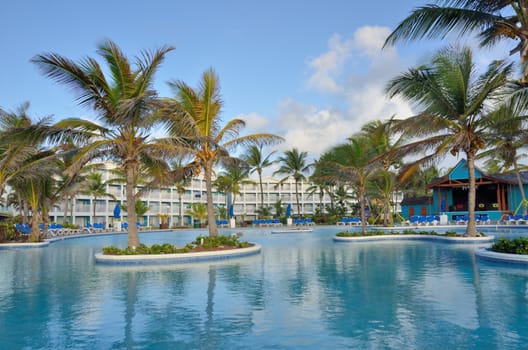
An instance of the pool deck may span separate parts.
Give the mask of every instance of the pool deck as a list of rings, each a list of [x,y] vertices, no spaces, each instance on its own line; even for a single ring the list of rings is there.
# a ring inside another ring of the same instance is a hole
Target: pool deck
[[[97,263],[117,265],[129,265],[164,264],[175,264],[196,262],[218,260],[248,256],[260,253],[261,249],[260,245],[255,244],[252,246],[243,248],[215,251],[210,251],[191,253],[143,255],[105,255],[101,253],[95,253],[95,259]]]

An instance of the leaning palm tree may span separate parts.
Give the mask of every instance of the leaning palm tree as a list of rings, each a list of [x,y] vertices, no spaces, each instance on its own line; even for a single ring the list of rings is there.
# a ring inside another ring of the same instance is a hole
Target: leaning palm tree
[[[259,180],[260,193],[261,197],[261,203],[260,207],[264,209],[264,194],[262,178],[262,173],[264,169],[271,166],[274,162],[269,159],[276,151],[272,151],[266,155],[263,154],[263,145],[252,145],[247,151],[243,158],[251,168],[250,173],[257,172]]]
[[[391,45],[399,42],[420,39],[443,38],[451,32],[458,32],[460,36],[472,33],[478,34],[481,47],[488,47],[503,39],[512,39],[518,44],[510,51],[510,55],[519,54],[523,72],[520,82],[525,87],[528,83],[528,5],[525,0],[433,0],[433,3],[414,9],[408,17],[403,20],[389,36],[386,40],[385,45]]]
[[[296,197],[297,213],[299,217],[301,214],[299,196],[299,192],[298,187],[301,181],[306,180],[305,174],[313,167],[313,164],[307,164],[308,152],[301,152],[296,148],[294,148],[285,152],[284,155],[278,158],[280,165],[279,169],[272,174],[277,175],[285,175],[285,177],[278,182],[281,183],[285,181],[290,177],[293,177],[295,184],[295,193]]]
[[[511,104],[502,104],[485,119],[488,124],[489,132],[487,136],[487,141],[490,146],[482,153],[477,158],[486,158],[502,162],[502,170],[512,170],[516,176],[521,197],[521,204],[524,216],[528,213],[527,206],[528,203],[525,194],[523,181],[520,173],[521,167],[518,161],[525,155],[519,154],[519,149],[525,146],[526,142],[526,128],[525,124],[526,116],[519,114]]]
[[[160,154],[160,148],[150,137],[150,132],[156,125],[157,117],[156,112],[159,106],[159,100],[153,87],[154,75],[172,47],[163,47],[151,52],[145,52],[132,63],[114,42],[107,41],[98,46],[98,53],[109,67],[104,70],[94,58],[86,58],[77,63],[56,53],[49,53],[38,55],[31,60],[37,64],[44,74],[55,81],[73,87],[78,94],[79,105],[92,108],[95,112],[99,123],[78,119],[65,119],[58,126],[73,127],[87,132],[93,136],[93,141],[81,149],[76,159],[83,163],[101,156],[108,157],[118,162],[126,176],[126,195],[127,203],[135,203],[141,193],[136,189],[140,166],[145,165],[152,167],[164,166]],[[132,210],[128,215],[128,246],[134,249],[140,244],[136,224],[136,213]]]
[[[237,146],[257,144],[268,144],[282,141],[281,137],[271,134],[265,133],[240,136],[241,129],[245,126],[245,122],[241,119],[236,118],[228,121],[223,127],[220,116],[222,104],[219,80],[213,69],[209,69],[203,74],[199,89],[194,89],[181,81],[171,81],[169,84],[176,95],[167,111],[167,129],[171,143],[177,148],[194,156],[194,160],[189,166],[194,167],[196,174],[203,170],[203,174],[206,185],[207,199],[207,208],[209,227],[209,236],[215,236],[219,233],[215,221],[212,188],[213,169],[216,164],[223,159],[229,158],[229,153],[235,150]]]
[[[477,76],[472,58],[472,51],[468,48],[449,48],[439,51],[428,64],[410,70],[391,80],[385,89],[390,97],[399,96],[417,105],[420,110],[418,114],[395,123],[395,129],[415,138],[414,141],[400,147],[406,154],[417,154],[421,157],[402,170],[404,176],[422,165],[429,165],[444,157],[449,152],[453,155],[457,155],[461,152],[466,155],[469,177],[468,208],[469,219],[466,234],[470,236],[477,236],[476,225],[474,214],[476,194],[475,183],[475,167],[474,162],[476,154],[485,148],[485,136],[487,132],[486,116],[491,103],[501,96],[512,71],[512,64],[507,65],[503,62],[493,62],[485,73]]]

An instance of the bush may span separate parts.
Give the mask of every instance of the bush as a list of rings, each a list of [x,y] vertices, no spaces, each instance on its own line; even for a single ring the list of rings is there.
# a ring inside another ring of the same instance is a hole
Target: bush
[[[193,242],[186,244],[186,246],[182,248],[178,248],[170,243],[159,244],[155,244],[149,247],[141,243],[134,251],[129,247],[121,249],[114,246],[104,247],[102,251],[104,255],[139,255],[162,254],[186,253],[198,247],[208,249],[212,249],[225,246],[240,248],[249,247],[249,242],[239,242],[240,233],[236,235],[226,236],[224,235],[213,237],[199,235]]]
[[[520,237],[512,240],[504,238],[500,238],[491,246],[491,250],[495,252],[513,254],[528,255],[528,237]]]

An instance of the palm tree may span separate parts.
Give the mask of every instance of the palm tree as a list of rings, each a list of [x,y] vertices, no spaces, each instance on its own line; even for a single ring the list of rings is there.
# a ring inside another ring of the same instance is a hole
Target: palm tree
[[[249,173],[249,169],[248,165],[243,162],[238,161],[234,160],[225,165],[225,171],[219,174],[216,180],[218,182],[224,184],[224,189],[228,192],[232,194],[232,198],[231,205],[235,206],[236,197],[240,196],[241,190],[242,185],[251,184],[254,182],[248,179]]]
[[[428,165],[443,157],[449,152],[454,156],[462,152],[466,155],[469,175],[468,209],[469,219],[466,234],[473,237],[477,234],[474,214],[475,208],[475,167],[474,162],[476,154],[485,147],[485,137],[487,130],[486,117],[488,105],[503,92],[512,70],[512,66],[499,62],[492,63],[486,72],[479,76],[476,76],[470,48],[447,48],[438,52],[430,63],[410,70],[395,78],[388,83],[386,90],[391,97],[397,96],[416,104],[421,110],[419,114],[400,121],[395,124],[395,129],[419,140],[405,144],[399,149],[407,154],[419,154],[420,158],[412,163],[403,172],[404,176],[424,164]],[[423,156],[429,149],[433,152]]]
[[[272,174],[277,175],[285,175],[285,177],[278,182],[281,183],[288,179],[291,175],[295,182],[295,191],[297,208],[297,212],[298,216],[302,216],[301,215],[298,186],[301,181],[306,180],[306,176],[304,174],[310,170],[313,166],[313,164],[307,164],[307,159],[308,155],[307,152],[301,152],[296,148],[294,148],[285,152],[284,155],[278,158],[278,162],[280,163],[280,168]]]
[[[380,162],[383,170],[374,180],[375,186],[375,191],[378,197],[382,201],[383,215],[383,223],[387,226],[393,224],[392,212],[391,195],[393,192],[397,191],[398,183],[392,171],[398,169],[402,163],[402,159],[404,155],[399,152],[399,148],[405,141],[405,135],[394,133],[391,126],[394,122],[394,116],[384,122],[380,121],[373,121],[366,124],[362,127],[361,132],[365,137],[369,139],[369,143],[373,146],[378,156],[376,161]]]
[[[214,165],[221,160],[229,157],[229,153],[239,145],[268,144],[280,141],[283,139],[273,134],[262,133],[240,136],[240,131],[245,125],[244,121],[236,118],[229,121],[222,127],[220,117],[222,104],[219,81],[217,76],[213,70],[209,69],[203,75],[199,88],[195,90],[182,81],[171,81],[169,84],[175,93],[175,97],[167,115],[168,132],[172,142],[177,148],[194,156],[194,161],[189,165],[195,168],[195,174],[203,170],[207,194],[207,209],[209,225],[209,236],[216,236],[218,232],[214,216],[214,209],[212,191],[212,181]]]
[[[93,198],[93,210],[92,223],[95,223],[96,217],[96,211],[97,199],[104,197],[109,197],[115,200],[117,198],[112,194],[106,191],[107,186],[106,182],[102,178],[102,174],[99,172],[92,172],[86,176],[86,180],[83,187],[85,187],[80,191],[84,194],[91,195]]]
[[[263,154],[263,145],[252,145],[247,151],[243,158],[251,168],[250,173],[257,172],[259,180],[260,191],[261,197],[261,208],[264,208],[264,194],[262,178],[262,173],[264,169],[272,165],[275,161],[270,161],[270,157],[277,151],[273,151],[266,155]]]
[[[86,162],[99,156],[109,157],[119,162],[126,178],[126,195],[127,203],[135,203],[141,193],[136,188],[140,166],[156,167],[163,165],[160,153],[160,145],[155,143],[149,136],[159,117],[155,112],[159,106],[159,100],[153,87],[154,75],[172,47],[163,47],[152,52],[143,52],[134,66],[113,41],[107,41],[98,46],[98,53],[109,67],[104,70],[94,58],[87,58],[77,63],[56,53],[48,53],[35,56],[32,61],[37,64],[45,75],[58,82],[74,88],[78,93],[78,100],[80,105],[93,108],[101,124],[79,119],[67,119],[57,124],[60,126],[77,128],[87,132],[94,137],[92,142],[82,148],[76,158],[78,162]],[[128,246],[134,249],[140,244],[136,224],[137,219],[135,212],[131,210],[128,214]]]
[[[525,87],[528,83],[528,6],[525,0],[509,0],[505,1],[491,0],[433,0],[433,3],[414,9],[408,17],[403,20],[389,36],[386,40],[385,46],[394,44],[398,42],[420,39],[443,38],[452,31],[458,32],[460,36],[472,33],[477,33],[482,47],[492,46],[502,39],[513,39],[519,43],[510,51],[510,55],[518,53],[523,72],[520,82]]]
[[[379,164],[374,161],[377,156],[374,145],[370,144],[370,139],[359,133],[349,138],[347,143],[335,147],[321,156],[320,160],[321,164],[328,168],[333,174],[335,181],[341,183],[347,183],[354,191],[360,206],[360,214],[362,226],[362,233],[366,235],[366,195],[368,182],[373,178],[379,169]]]
[[[520,172],[521,168],[519,164],[519,159],[523,156],[518,153],[519,149],[525,146],[526,142],[526,129],[524,123],[526,117],[520,115],[511,104],[502,104],[486,118],[487,126],[489,130],[487,137],[487,143],[491,146],[478,156],[478,158],[488,158],[494,161],[502,161],[502,170],[507,170],[512,169],[516,176],[522,200],[521,203],[524,215],[528,214],[527,205],[528,204],[524,190],[524,186]]]
[[[208,217],[207,205],[203,203],[194,203],[190,206],[192,207],[186,211],[186,215],[188,215],[192,217],[194,222],[195,218],[199,220],[200,222],[200,226],[204,228],[204,223],[205,221]],[[210,226],[210,221],[209,224]]]

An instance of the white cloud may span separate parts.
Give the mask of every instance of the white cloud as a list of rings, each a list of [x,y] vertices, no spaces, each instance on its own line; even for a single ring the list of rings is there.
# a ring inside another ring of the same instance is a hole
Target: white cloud
[[[302,151],[306,151],[312,156],[316,156],[342,141],[352,133],[353,126],[350,121],[343,117],[342,112],[336,109],[319,109],[312,105],[307,105],[294,101],[291,99],[286,99],[279,104],[278,123],[281,133],[286,140],[286,142],[280,146],[281,150],[286,150],[295,147]]]
[[[339,93],[342,89],[336,81],[342,72],[343,67],[349,56],[353,44],[352,40],[347,40],[343,42],[341,38],[337,33],[330,38],[328,43],[329,49],[327,52],[309,61],[308,64],[314,71],[312,75],[308,80],[308,87],[321,92]]]
[[[253,112],[248,114],[242,115],[238,115],[237,118],[246,121],[246,126],[244,130],[243,129],[244,134],[258,133],[269,128],[269,118],[265,117]]]
[[[345,39],[336,34],[329,39],[327,51],[309,61],[308,66],[313,71],[306,84],[309,89],[319,92],[329,93],[334,96],[343,107],[339,109],[319,108],[311,104],[306,105],[289,99],[282,101],[279,107],[280,124],[285,130],[286,146],[292,146],[318,154],[343,141],[359,130],[367,121],[387,119],[392,116],[405,117],[412,115],[411,106],[397,99],[389,100],[384,93],[385,86],[389,80],[404,70],[395,49],[390,47],[381,50],[385,39],[390,33],[390,29],[385,27],[368,26],[357,29],[351,38]]]

